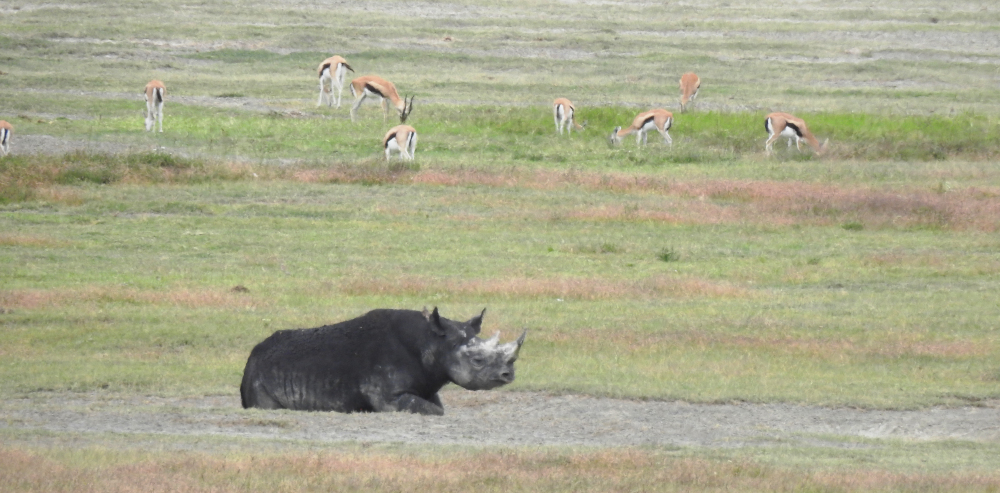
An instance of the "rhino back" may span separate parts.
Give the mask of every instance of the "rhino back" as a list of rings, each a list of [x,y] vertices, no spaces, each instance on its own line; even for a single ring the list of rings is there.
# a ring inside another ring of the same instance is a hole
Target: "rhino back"
[[[365,389],[374,386],[390,389],[397,387],[412,387],[417,394],[436,393],[444,383],[442,375],[430,374],[421,366],[421,352],[433,341],[426,325],[426,320],[419,312],[404,310],[375,310],[361,317],[336,324],[312,329],[285,330],[276,332],[256,346],[249,357],[241,390],[244,407],[256,407],[349,412],[373,410]]]

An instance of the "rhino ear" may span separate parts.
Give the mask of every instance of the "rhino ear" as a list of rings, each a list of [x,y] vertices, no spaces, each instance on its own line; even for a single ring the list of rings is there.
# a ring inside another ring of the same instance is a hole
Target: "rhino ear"
[[[447,331],[445,327],[442,326],[439,313],[437,307],[434,307],[434,311],[428,314],[426,307],[423,312],[425,317],[428,321],[430,326],[431,331],[438,335],[443,337],[447,335]]]
[[[486,309],[485,307],[482,312],[478,316],[474,317],[466,323],[473,328],[473,335],[478,335],[481,330],[482,319],[485,313]]]

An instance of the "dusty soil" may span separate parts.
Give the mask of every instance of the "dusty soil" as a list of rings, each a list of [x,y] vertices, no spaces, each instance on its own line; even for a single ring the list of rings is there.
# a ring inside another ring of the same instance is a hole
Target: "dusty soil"
[[[30,155],[37,154],[60,155],[80,151],[85,151],[89,153],[113,154],[153,150],[140,148],[121,143],[66,139],[58,137],[40,134],[28,134],[24,135],[16,135],[11,138],[10,151],[11,155]],[[143,123],[138,119],[138,126]]]
[[[179,398],[116,396],[98,393],[38,393],[0,403],[0,428],[76,433],[157,434],[191,438],[221,437],[304,440],[323,444],[348,441],[482,445],[687,446],[715,448],[753,446],[779,443],[839,448],[872,446],[855,438],[923,440],[949,439],[983,441],[1000,440],[1000,402],[980,407],[941,408],[913,411],[894,411],[812,407],[783,404],[742,404],[706,405],[677,402],[619,400],[576,395],[552,395],[534,392],[471,392],[455,388],[441,392],[447,414],[441,418],[398,413],[367,414],[242,410],[237,395]]]

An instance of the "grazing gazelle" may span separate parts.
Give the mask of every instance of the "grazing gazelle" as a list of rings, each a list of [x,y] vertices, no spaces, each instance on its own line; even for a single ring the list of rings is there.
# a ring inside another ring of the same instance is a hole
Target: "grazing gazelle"
[[[333,99],[332,91],[335,87],[338,92],[336,99],[336,103],[338,110],[341,106],[341,98],[345,75],[347,70],[354,72],[353,68],[349,66],[344,58],[340,56],[333,56],[321,62],[318,68],[319,86],[320,92],[317,107],[321,106],[324,98],[324,93],[328,93],[328,107],[332,107]],[[329,88],[325,87],[327,82],[329,82]]]
[[[681,93],[681,108],[682,112],[686,111],[689,103],[693,103],[698,93],[700,86],[700,78],[695,73],[689,72],[682,75],[679,82],[679,85]]]
[[[390,100],[399,113],[400,123],[404,123],[412,110],[412,96],[408,102],[400,97],[394,84],[380,77],[372,75],[368,75],[356,78],[351,81],[351,91],[356,100],[350,112],[352,121],[355,121],[356,111],[367,96],[373,96],[380,99],[385,123],[388,118],[388,111],[386,99]]]
[[[147,111],[145,117],[145,125],[147,131],[153,131],[155,123],[159,120],[159,128],[161,133],[163,132],[162,125],[162,121],[163,115],[162,111],[165,93],[165,87],[162,81],[156,80],[152,80],[146,84],[144,91],[144,96],[147,106]]]
[[[402,160],[414,160],[417,141],[417,134],[414,128],[408,125],[398,125],[388,131],[383,140],[383,146],[387,162],[389,160],[392,152],[398,152]]]
[[[775,112],[767,115],[765,121],[765,128],[769,135],[765,145],[765,150],[767,154],[771,154],[773,145],[778,138],[783,136],[788,138],[788,147],[790,148],[792,141],[795,141],[797,149],[801,152],[801,141],[804,140],[814,149],[818,156],[825,152],[829,139],[825,140],[821,146],[816,137],[810,132],[804,120],[787,113]]]
[[[630,126],[624,129],[619,126],[614,129],[608,140],[613,144],[617,144],[621,142],[622,138],[634,132],[638,132],[637,141],[638,145],[644,145],[647,141],[647,133],[654,129],[659,132],[664,138],[665,143],[672,146],[672,140],[668,132],[672,125],[673,118],[672,113],[664,109],[653,109],[637,115]]]
[[[6,121],[0,120],[0,156],[6,156],[9,152],[10,137],[12,133],[13,129],[12,125]]]
[[[554,119],[557,130],[561,136],[564,126],[570,134],[574,127],[579,130],[583,130],[586,126],[586,122],[582,125],[576,123],[574,118],[575,112],[575,108],[571,101],[565,98],[556,98],[553,103]]]

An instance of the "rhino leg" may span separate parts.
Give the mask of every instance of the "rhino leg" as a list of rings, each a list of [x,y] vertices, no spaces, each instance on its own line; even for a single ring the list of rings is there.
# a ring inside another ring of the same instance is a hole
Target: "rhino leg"
[[[443,412],[443,405],[438,394],[436,393],[435,393],[427,400],[434,404],[435,404],[439,407],[441,407]]]
[[[260,382],[253,382],[249,393],[244,400],[244,407],[254,407],[264,409],[280,409],[284,407],[269,393],[264,385]]]
[[[363,383],[360,388],[361,392],[365,397],[372,409],[377,412],[408,412],[426,415],[444,415],[444,410],[439,397],[435,393],[428,400],[408,391],[410,387],[405,379],[398,378],[395,374],[391,374],[386,377],[373,378]]]
[[[425,399],[413,394],[402,394],[394,400],[389,402],[386,410],[415,413],[425,415],[435,415],[440,416],[444,414],[444,409],[436,393],[430,400]]]

